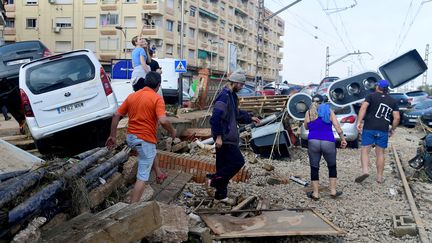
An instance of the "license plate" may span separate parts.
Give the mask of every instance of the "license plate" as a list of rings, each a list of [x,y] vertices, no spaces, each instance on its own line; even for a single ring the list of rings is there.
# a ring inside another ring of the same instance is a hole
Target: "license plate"
[[[77,109],[82,108],[84,106],[83,102],[79,102],[77,103],[76,103],[64,106],[57,108],[58,114],[59,114],[71,111]]]
[[[409,122],[416,122],[418,120],[416,119],[409,119]]]
[[[27,63],[31,61],[29,58],[25,59],[18,60],[7,62],[7,66],[17,65],[19,64],[23,64]]]

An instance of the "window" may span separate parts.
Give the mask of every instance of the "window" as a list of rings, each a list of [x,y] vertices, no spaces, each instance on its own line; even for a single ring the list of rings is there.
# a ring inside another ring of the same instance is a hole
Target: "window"
[[[58,4],[72,4],[73,2],[73,0],[55,0],[55,3]]]
[[[96,52],[96,41],[84,41],[84,48],[87,49],[92,50],[90,51]]]
[[[225,3],[224,2],[220,2],[220,7],[221,11],[225,11]]]
[[[136,28],[136,17],[134,16],[126,16],[128,17],[124,17],[124,27],[129,28]]]
[[[169,20],[167,20],[166,23],[166,27],[167,31],[173,32],[173,21]]]
[[[14,4],[14,0],[7,0],[6,3],[9,4]]]
[[[99,42],[100,48],[98,49],[103,50],[114,51],[119,49],[119,41],[118,37],[101,37],[100,40],[100,44]]]
[[[113,26],[118,25],[118,14],[113,14],[109,13],[107,14],[101,14],[100,17],[100,25],[103,26]]]
[[[84,0],[84,4],[97,4],[97,1],[99,0]]]
[[[134,0],[124,0],[124,3],[135,3],[138,1]]]
[[[37,19],[26,19],[26,28],[33,29],[31,28],[36,28],[37,26]]]
[[[70,41],[56,41],[55,44],[55,52],[57,53],[61,53],[65,52],[70,51],[72,50],[72,46]]]
[[[193,28],[189,28],[188,35],[190,38],[194,38],[195,36],[195,29]]]
[[[167,8],[175,9],[174,8],[174,0],[167,0],[166,3]]]
[[[5,27],[14,28],[15,28],[15,21],[12,19],[6,19],[5,23]]]
[[[195,17],[196,13],[196,7],[192,6],[190,6],[190,9],[189,14],[191,17]]]
[[[173,45],[169,44],[166,44],[166,54],[169,55],[173,55]]]
[[[37,5],[38,4],[38,0],[26,0],[26,5]]]
[[[57,17],[56,20],[56,25],[55,25],[56,27],[67,28],[71,28],[72,26],[72,19],[69,17]]]
[[[97,28],[97,24],[96,17],[85,17],[84,20],[84,28]]]
[[[56,59],[42,65],[37,65],[30,68],[26,74],[27,87],[32,91],[33,94],[40,94],[63,88],[94,79],[96,71],[93,62],[85,55],[78,55],[74,56]]]
[[[225,28],[225,21],[224,20],[220,20],[220,28],[223,29]]]
[[[178,21],[177,30],[179,33],[181,30],[181,23],[182,22]]]
[[[189,59],[195,59],[195,50],[193,50],[189,49],[188,56]]]

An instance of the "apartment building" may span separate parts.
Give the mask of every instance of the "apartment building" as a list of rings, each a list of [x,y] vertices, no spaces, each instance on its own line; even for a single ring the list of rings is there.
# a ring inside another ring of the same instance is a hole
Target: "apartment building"
[[[42,0],[5,0],[6,19],[3,32],[5,41],[10,42],[39,39],[54,52],[58,53],[75,49],[86,48],[95,52],[102,63],[109,64],[111,59],[120,58],[130,58],[130,54],[133,47],[130,40],[141,32],[143,36],[151,40],[150,45],[156,49],[156,57],[161,58],[180,58],[181,0]],[[184,35],[183,56],[191,67],[206,67],[214,70],[225,71],[228,65],[228,45],[235,45],[237,50],[237,65],[245,70],[251,78],[256,74],[257,28],[256,20],[258,15],[257,0],[185,0],[184,10]],[[280,50],[284,44],[281,38],[284,34],[284,21],[277,16],[265,22],[259,52],[263,56],[258,63],[258,74],[268,81],[274,81],[282,68],[281,60],[284,56]],[[264,15],[268,16],[272,13],[266,9]]]

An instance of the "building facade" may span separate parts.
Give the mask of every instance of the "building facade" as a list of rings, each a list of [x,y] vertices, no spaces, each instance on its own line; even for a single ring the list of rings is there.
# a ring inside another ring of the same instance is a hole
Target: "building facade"
[[[6,42],[10,42],[39,39],[54,53],[59,53],[75,49],[85,48],[94,51],[102,63],[109,63],[111,59],[120,58],[130,58],[130,54],[133,47],[130,41],[132,37],[140,34],[149,39],[151,47],[156,48],[156,58],[180,58],[181,0],[3,0],[7,18],[3,28],[3,34]],[[256,75],[257,25],[258,8],[257,0],[185,0],[184,9],[184,26],[183,57],[188,61],[188,66],[199,67],[206,67],[214,70],[225,71],[228,66],[229,46],[235,45],[237,52],[237,67],[242,67],[251,78]],[[258,75],[271,82],[276,79],[282,67],[281,61],[283,57],[281,50],[284,44],[281,38],[284,34],[284,21],[277,16],[264,23],[262,43],[258,52],[264,57],[259,59]],[[266,9],[264,16],[268,16],[272,13]]]

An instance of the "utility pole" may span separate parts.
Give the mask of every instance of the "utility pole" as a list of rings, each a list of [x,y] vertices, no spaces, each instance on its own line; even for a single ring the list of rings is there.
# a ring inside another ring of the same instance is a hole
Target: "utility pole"
[[[330,55],[329,52],[329,48],[327,45],[326,50],[326,66],[325,73],[325,77],[328,77],[329,75],[329,65],[330,67],[329,63],[329,59]]]
[[[426,87],[427,83],[427,70],[423,73],[422,82],[422,86],[425,87]],[[429,49],[429,44],[426,45],[425,56],[424,60],[426,64],[427,65],[428,65],[428,61]]]
[[[180,60],[183,60],[183,51],[184,33],[184,13],[185,15],[184,8],[184,0],[181,0],[181,17],[180,36]],[[181,73],[179,74],[178,85],[178,93],[179,107],[181,108],[183,104],[183,74]]]

